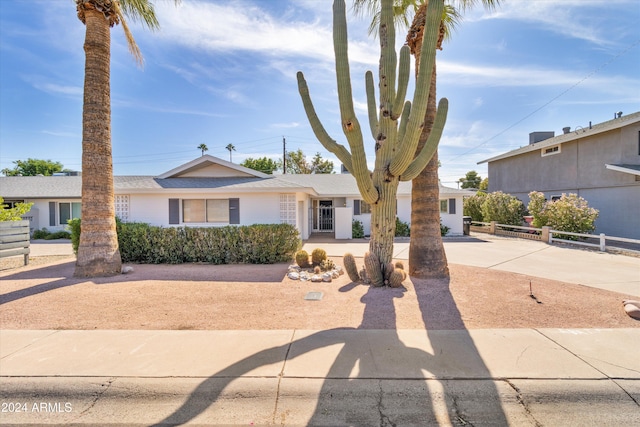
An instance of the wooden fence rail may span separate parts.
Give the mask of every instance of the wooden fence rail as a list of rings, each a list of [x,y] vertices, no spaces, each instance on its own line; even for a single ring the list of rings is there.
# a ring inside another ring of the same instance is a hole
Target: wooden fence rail
[[[28,265],[30,249],[30,235],[29,220],[22,220],[20,221],[6,221],[0,222],[0,258],[20,255],[24,255],[24,265]]]
[[[482,232],[490,234],[501,235],[542,241],[551,244],[554,242],[559,242],[598,248],[601,251],[606,251],[607,247],[607,240],[627,243],[640,247],[640,240],[611,236],[607,236],[603,233],[597,235],[591,234],[577,233],[553,230],[549,227],[536,228],[531,227],[500,224],[494,221],[490,222],[480,222],[472,221],[471,226],[471,231]],[[561,235],[576,237],[584,240],[571,240],[555,237]]]

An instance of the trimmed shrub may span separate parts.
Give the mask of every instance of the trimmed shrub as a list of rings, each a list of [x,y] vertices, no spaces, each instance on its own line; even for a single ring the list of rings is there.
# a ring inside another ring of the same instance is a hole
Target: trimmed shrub
[[[523,221],[523,216],[527,213],[522,201],[513,196],[499,191],[487,194],[482,204],[483,220],[485,222],[495,221],[501,224],[521,226]]]
[[[364,230],[362,222],[354,219],[352,222],[352,238],[364,238]]]
[[[548,226],[555,230],[577,233],[589,233],[595,230],[595,221],[599,215],[599,211],[588,206],[588,202],[583,198],[575,194],[562,194],[561,198],[555,201],[546,201],[543,193],[533,191],[529,195],[530,201],[528,205],[529,213],[534,216],[532,225],[537,228]],[[559,235],[558,237],[573,240],[577,238],[574,236],[567,236]]]
[[[175,227],[165,228],[142,223],[122,223],[117,221],[118,244],[122,261],[132,263],[169,264],[200,262],[215,264],[240,263],[267,264],[291,261],[300,246],[300,240],[296,228],[289,224],[264,224],[245,226],[205,227]],[[81,224],[80,219],[69,221],[73,248],[77,254]]]
[[[409,224],[400,220],[396,217],[396,221],[395,236],[398,237],[409,237],[410,235],[410,228]]]

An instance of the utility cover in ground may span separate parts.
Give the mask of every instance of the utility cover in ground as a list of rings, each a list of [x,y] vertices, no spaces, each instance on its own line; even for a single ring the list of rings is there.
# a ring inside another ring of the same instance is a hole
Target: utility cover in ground
[[[321,300],[323,296],[323,293],[321,292],[308,292],[304,298],[306,300]]]

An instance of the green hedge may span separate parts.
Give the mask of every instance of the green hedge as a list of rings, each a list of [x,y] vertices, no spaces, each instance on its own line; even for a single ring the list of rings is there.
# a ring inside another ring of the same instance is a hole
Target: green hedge
[[[258,264],[268,264],[291,261],[301,244],[296,228],[289,224],[261,224],[245,226],[205,227],[186,227],[168,228],[153,226],[143,223],[117,223],[117,231],[120,254],[123,262],[158,264],[173,264],[199,262],[215,264],[247,263]],[[79,233],[80,226],[71,228]],[[73,248],[77,252],[77,242]],[[72,243],[79,240],[72,238]]]

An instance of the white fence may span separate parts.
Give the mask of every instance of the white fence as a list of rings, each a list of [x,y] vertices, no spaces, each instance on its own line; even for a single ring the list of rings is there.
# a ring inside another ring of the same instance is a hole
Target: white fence
[[[590,234],[576,233],[554,230],[549,227],[545,227],[539,228],[501,224],[494,221],[489,223],[472,221],[471,226],[471,231],[522,238],[541,241],[549,243],[559,242],[597,248],[601,251],[606,251],[608,246],[613,248],[629,250],[637,253],[640,249],[640,240],[611,236],[607,236],[603,233],[598,235]],[[630,248],[618,245],[607,245],[607,240],[629,244]],[[576,237],[583,240],[578,240],[574,239],[570,240],[557,237],[562,235],[567,236]]]

